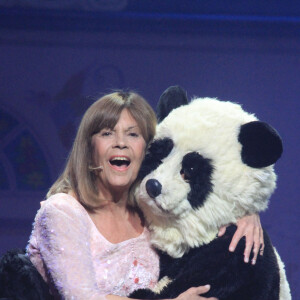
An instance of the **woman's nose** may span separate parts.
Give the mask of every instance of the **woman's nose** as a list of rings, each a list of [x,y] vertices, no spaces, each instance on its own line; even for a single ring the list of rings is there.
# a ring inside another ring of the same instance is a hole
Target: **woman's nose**
[[[115,147],[122,148],[126,148],[127,146],[126,136],[123,134],[116,134],[115,143]]]

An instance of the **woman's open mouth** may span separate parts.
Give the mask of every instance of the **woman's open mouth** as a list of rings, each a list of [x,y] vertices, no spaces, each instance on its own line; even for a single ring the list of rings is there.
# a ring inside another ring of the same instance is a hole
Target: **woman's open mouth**
[[[120,171],[126,170],[129,166],[131,162],[129,158],[125,156],[114,156],[110,158],[109,162],[112,167],[117,170]]]

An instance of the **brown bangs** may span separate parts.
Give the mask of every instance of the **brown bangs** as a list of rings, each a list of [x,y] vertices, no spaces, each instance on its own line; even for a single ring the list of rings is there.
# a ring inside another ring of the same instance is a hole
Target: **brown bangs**
[[[91,123],[89,125],[89,135],[92,136],[100,131],[105,128],[113,129],[117,123],[120,117],[121,113],[124,108],[124,102],[118,97],[113,97],[118,95],[115,93],[110,95],[110,97],[106,96],[100,101],[96,102],[90,108],[92,112],[89,117]]]
[[[132,116],[136,121],[147,144],[153,139],[155,133],[156,121],[156,117],[150,105],[139,95],[135,93],[130,93],[132,94],[129,94],[126,102],[124,108],[128,109]]]

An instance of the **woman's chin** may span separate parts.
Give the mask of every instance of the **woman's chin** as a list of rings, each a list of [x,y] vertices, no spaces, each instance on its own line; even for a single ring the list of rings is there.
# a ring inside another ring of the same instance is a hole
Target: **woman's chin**
[[[110,190],[115,191],[124,191],[122,190],[126,191],[126,190],[128,191],[133,182],[132,181],[124,180],[117,180],[119,181],[115,181],[111,183],[110,184]]]

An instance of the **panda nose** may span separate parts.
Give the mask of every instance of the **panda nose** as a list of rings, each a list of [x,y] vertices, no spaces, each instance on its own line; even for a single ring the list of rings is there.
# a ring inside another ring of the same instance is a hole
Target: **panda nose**
[[[158,180],[154,179],[149,179],[146,183],[146,190],[148,194],[151,198],[154,198],[161,194],[161,192],[162,186]]]

